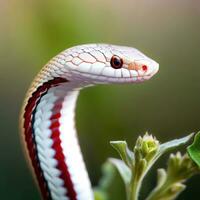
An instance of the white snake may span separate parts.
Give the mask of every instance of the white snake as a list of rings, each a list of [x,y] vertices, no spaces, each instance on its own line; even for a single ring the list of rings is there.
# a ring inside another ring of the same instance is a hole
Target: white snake
[[[60,53],[46,64],[36,77],[27,93],[22,111],[20,122],[22,130],[22,138],[25,151],[41,193],[43,199],[48,200],[92,200],[94,199],[90,183],[78,142],[75,128],[74,113],[76,102],[80,89],[89,86],[99,84],[122,83],[135,83],[142,82],[151,78],[159,70],[159,65],[154,61],[143,54],[135,48],[104,44],[89,44],[72,47]]]

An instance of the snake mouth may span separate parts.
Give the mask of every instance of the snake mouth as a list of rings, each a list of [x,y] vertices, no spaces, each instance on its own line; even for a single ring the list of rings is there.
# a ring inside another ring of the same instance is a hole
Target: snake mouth
[[[73,78],[75,79],[79,79],[79,80],[84,78],[85,82],[90,83],[106,84],[107,83],[121,83],[119,84],[128,83],[138,83],[143,82],[150,79],[157,71],[150,74],[147,74],[134,76],[120,77],[113,76],[99,75],[91,73],[85,72],[81,72],[77,70],[73,70]]]

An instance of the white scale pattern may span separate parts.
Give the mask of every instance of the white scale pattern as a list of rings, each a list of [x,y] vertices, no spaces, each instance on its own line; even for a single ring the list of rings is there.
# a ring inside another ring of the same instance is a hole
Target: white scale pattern
[[[74,119],[74,111],[78,94],[78,91],[70,91],[65,98],[61,112],[62,117],[60,119],[60,127],[62,146],[64,154],[66,159],[66,163],[68,163],[68,169],[69,169],[72,181],[74,184],[75,190],[77,193],[77,199],[80,200],[94,200],[89,179],[83,160],[81,151],[78,142],[75,128]]]
[[[40,164],[49,187],[53,200],[70,200],[66,197],[67,189],[63,187],[64,181],[58,176],[62,173],[56,168],[57,162],[55,158],[54,159],[55,151],[51,147],[53,143],[52,139],[50,138],[51,132],[49,128],[51,121],[49,120],[52,114],[51,110],[54,106],[54,104],[59,97],[66,96],[61,110],[60,127],[60,136],[63,153],[66,159],[66,164],[68,168],[72,181],[75,190],[77,194],[77,200],[93,200],[93,196],[89,179],[83,160],[76,134],[74,120],[74,112],[76,101],[78,95],[78,91],[74,91],[68,92],[62,87],[58,88],[58,87],[49,90],[47,94],[42,97],[41,100],[36,109],[34,127],[35,132],[35,136]]]

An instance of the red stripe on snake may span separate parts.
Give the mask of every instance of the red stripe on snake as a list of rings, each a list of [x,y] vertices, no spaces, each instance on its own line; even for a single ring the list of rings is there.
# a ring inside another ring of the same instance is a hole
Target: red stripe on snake
[[[51,196],[48,186],[43,174],[37,152],[37,150],[35,138],[33,125],[34,121],[34,116],[36,108],[40,101],[42,97],[43,96],[47,93],[50,88],[55,87],[62,83],[67,82],[67,80],[62,78],[54,78],[54,79],[44,83],[40,86],[37,89],[32,95],[29,99],[25,108],[24,115],[23,114],[24,120],[24,125],[23,123],[24,130],[24,134],[27,147],[31,162],[36,175],[37,180],[40,188],[43,199],[48,200],[52,199]]]
[[[57,161],[58,162],[57,167],[60,171],[61,172],[60,177],[64,182],[64,185],[67,190],[67,198],[68,196],[70,200],[77,200],[77,195],[74,189],[74,188],[69,172],[65,161],[65,157],[63,153],[63,150],[61,144],[60,134],[61,134],[59,129],[60,125],[59,120],[61,116],[62,103],[64,102],[64,97],[60,98],[56,101],[52,110],[52,115],[50,119],[51,120],[51,124],[50,128],[52,132],[51,137],[53,139],[53,143],[52,148],[53,148],[55,152],[55,156],[54,157]]]

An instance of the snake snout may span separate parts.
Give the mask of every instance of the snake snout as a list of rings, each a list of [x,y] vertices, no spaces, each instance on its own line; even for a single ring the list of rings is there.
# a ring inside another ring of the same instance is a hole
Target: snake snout
[[[154,61],[152,72],[152,76],[156,74],[159,70],[159,64],[158,63]]]

